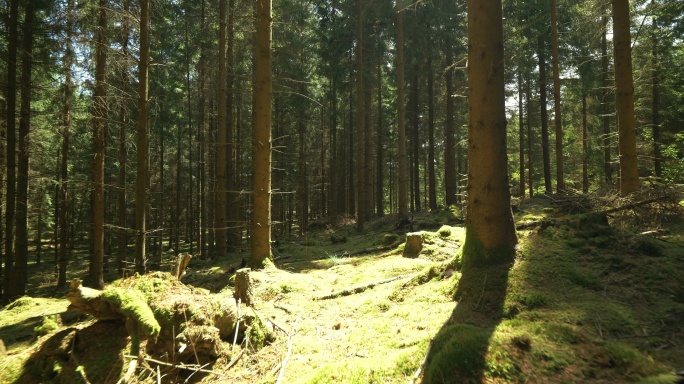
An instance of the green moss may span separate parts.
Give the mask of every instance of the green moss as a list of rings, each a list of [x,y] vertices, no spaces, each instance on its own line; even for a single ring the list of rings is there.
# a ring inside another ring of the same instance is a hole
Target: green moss
[[[426,367],[424,384],[439,383],[463,382],[469,378],[478,376],[483,372],[486,366],[485,356],[488,348],[490,334],[487,330],[467,324],[455,324],[443,328],[435,338],[430,358]]]
[[[592,272],[572,266],[567,266],[565,269],[565,275],[569,281],[581,287],[586,288],[593,290],[599,290],[603,288],[601,282],[596,275]]]
[[[643,354],[633,347],[625,343],[615,342],[605,342],[604,346],[611,358],[611,362],[615,364],[616,368],[628,371],[632,375],[641,377],[645,377],[661,373],[663,373],[663,367],[658,364],[656,364],[652,357]]]
[[[258,316],[255,315],[247,332],[247,337],[249,341],[249,345],[255,350],[258,350],[262,348],[267,344],[272,342],[274,340],[274,336],[272,332],[265,326]]]
[[[103,291],[102,296],[103,301],[113,304],[119,307],[124,315],[136,321],[139,325],[141,330],[147,335],[156,338],[159,334],[161,328],[152,311],[148,305],[145,297],[134,290],[126,290],[121,288],[109,287]]]
[[[37,336],[42,336],[51,333],[59,328],[58,317],[57,315],[53,315],[44,317],[40,325],[35,327],[34,331]]]
[[[484,244],[479,239],[474,229],[470,225],[466,227],[466,237],[465,242],[462,248],[462,263],[464,267],[475,266],[495,265],[513,261],[515,254],[515,243],[508,245],[490,248],[485,248]]]
[[[657,257],[663,256],[664,252],[663,246],[657,240],[647,236],[639,236],[635,238],[634,244],[634,248],[641,253],[648,256]]]
[[[447,225],[443,225],[437,232],[440,238],[447,238],[451,236],[452,232],[452,231],[451,227]]]
[[[398,243],[400,240],[398,235],[396,234],[385,234],[383,238],[383,242],[382,243],[389,246],[390,245]]]

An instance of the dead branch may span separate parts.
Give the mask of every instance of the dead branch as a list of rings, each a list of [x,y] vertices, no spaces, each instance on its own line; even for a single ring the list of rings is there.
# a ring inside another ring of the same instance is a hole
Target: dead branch
[[[315,300],[321,300],[332,299],[337,298],[343,296],[348,296],[354,294],[361,293],[368,289],[374,288],[377,285],[389,283],[404,278],[413,277],[413,275],[404,275],[400,276],[397,276],[390,278],[373,282],[366,284],[354,287],[315,298]]]
[[[383,252],[395,249],[400,243],[396,243],[390,245],[379,247],[368,248],[353,252],[348,253],[344,253],[343,256],[350,256],[348,257],[372,253]]]
[[[641,206],[670,199],[673,196],[667,195],[663,195],[661,196],[644,200],[609,209],[602,211],[602,213],[607,214],[613,213],[629,209],[632,209]]]
[[[431,340],[428,346],[428,348],[425,357],[420,365],[414,374],[410,382],[410,384],[414,384],[421,376],[427,362],[431,349],[433,345],[433,340]]]
[[[125,358],[129,359],[133,359],[133,361],[137,361],[137,359],[141,359],[147,362],[169,367],[176,369],[185,370],[196,372],[207,373],[222,377],[225,375],[211,370],[204,369],[200,366],[196,365],[181,365],[173,364],[165,362],[151,358],[144,357],[140,357],[129,355],[124,355]]]
[[[291,355],[293,343],[293,338],[297,331],[297,324],[299,320],[299,315],[293,326],[292,331],[288,335],[288,350],[285,357],[280,365],[280,371],[277,379],[276,384],[280,384],[284,376],[285,368],[288,362]]]

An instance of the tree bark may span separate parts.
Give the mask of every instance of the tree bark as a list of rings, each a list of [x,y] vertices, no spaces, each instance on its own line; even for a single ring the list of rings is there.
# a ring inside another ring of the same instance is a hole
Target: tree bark
[[[23,28],[23,38],[21,87],[21,102],[17,159],[18,157],[16,215],[15,252],[14,277],[15,293],[17,297],[24,295],[27,281],[28,245],[28,202],[29,180],[29,164],[31,101],[31,88],[33,53],[33,37],[35,12],[33,2],[28,2],[25,7],[25,16]]]
[[[502,263],[513,261],[517,239],[510,203],[510,194],[508,184],[506,146],[506,117],[505,113],[503,31],[502,5],[501,0],[468,0],[468,71],[469,103],[468,199],[466,225],[466,239],[463,248],[463,262],[465,267],[480,265]]]
[[[74,60],[74,53],[71,40],[73,35],[74,0],[68,0],[67,5],[66,24],[66,40],[65,38],[66,49],[64,57],[65,80],[64,103],[62,126],[62,148],[59,179],[60,191],[59,226],[59,243],[58,276],[57,287],[62,288],[66,286],[67,252],[67,246],[68,220],[67,216],[68,210],[68,168],[69,146],[69,139],[72,117],[72,101],[74,94],[74,85],[72,81],[72,77],[71,66]]]
[[[205,53],[205,44],[203,40],[200,46],[199,73],[200,88],[199,91],[199,119],[198,130],[199,152],[199,182],[198,191],[199,213],[198,230],[199,228],[199,243],[198,247],[200,259],[207,259],[207,234],[206,230],[207,216],[206,163],[206,144],[207,132],[205,112],[206,106],[205,88],[206,84]],[[201,1],[201,26],[202,36],[206,34],[205,19],[205,0]]]
[[[141,9],[140,24],[140,56],[138,68],[139,83],[138,92],[137,150],[136,189],[136,235],[135,256],[136,272],[143,274],[145,270],[146,245],[147,191],[149,146],[148,127],[149,69],[149,16],[150,0],[141,0],[140,5]]]
[[[612,178],[613,170],[611,156],[610,122],[611,114],[610,109],[608,104],[610,92],[608,76],[609,66],[609,59],[607,47],[608,20],[608,16],[603,16],[602,20],[603,30],[601,41],[602,61],[601,59],[602,71],[602,88],[603,92],[602,105],[603,142],[604,150],[604,172],[606,183],[612,186],[613,182]]]
[[[517,78],[518,76],[518,94],[519,138],[519,185],[518,196],[524,199],[525,195],[525,140],[524,118],[523,95],[523,90],[522,69],[519,67]]]
[[[256,26],[255,83],[254,160],[254,205],[252,229],[250,266],[254,269],[264,268],[266,264],[272,262],[272,258],[270,242],[271,236],[271,174],[272,144],[271,140],[272,78],[272,54],[271,50],[272,34],[272,5],[271,0],[257,0],[256,15]]]
[[[378,97],[378,108],[377,145],[376,190],[376,213],[377,217],[384,217],[384,158],[383,154],[384,148],[384,140],[385,138],[383,120],[383,99],[382,92],[383,86],[382,73],[382,61],[379,60],[377,69],[378,83],[378,87],[377,91]]]
[[[583,193],[586,194],[589,192],[588,163],[589,154],[588,153],[588,137],[587,106],[587,93],[583,88],[582,95],[582,147],[583,151],[582,156],[582,179]]]
[[[561,192],[565,189],[564,178],[563,149],[563,140],[562,117],[560,90],[561,86],[560,81],[559,65],[558,38],[556,10],[556,0],[551,0],[551,18],[552,40],[552,61],[553,71],[554,93],[554,111],[555,115],[554,119],[556,138],[555,136],[556,154],[556,186],[557,192]]]
[[[404,43],[403,10],[397,11],[397,78],[397,104],[398,110],[397,114],[398,128],[398,219],[400,220],[408,217],[407,165],[406,156],[406,140],[405,117],[405,92],[404,69]]]
[[[453,95],[454,97],[453,70],[451,68],[453,61],[453,55],[451,47],[447,44],[446,50],[446,63],[447,71],[445,72],[446,92],[446,115],[445,138],[445,171],[444,175],[445,193],[445,201],[447,206],[451,206],[457,204],[456,193],[457,195],[456,153],[455,155],[456,148],[455,125],[454,115],[455,113]]]
[[[661,138],[660,129],[660,78],[659,73],[660,69],[659,56],[659,48],[660,42],[658,38],[658,32],[659,24],[657,16],[653,15],[653,20],[652,51],[652,58],[653,62],[652,69],[652,123],[654,174],[658,177],[662,177],[662,155],[660,145]],[[652,6],[657,6],[655,0],[651,1]]]
[[[10,8],[9,20],[7,68],[6,103],[7,112],[6,139],[6,153],[7,157],[6,164],[6,177],[5,242],[5,259],[3,281],[3,304],[8,304],[16,297],[15,288],[13,284],[14,252],[14,243],[16,188],[16,101],[17,50],[18,40],[17,34],[18,0],[10,0],[9,8]]]
[[[433,211],[437,210],[436,176],[435,165],[435,126],[434,95],[434,73],[432,63],[432,58],[431,54],[428,58],[428,135],[428,175],[429,179],[428,186],[429,209]]]
[[[356,99],[356,114],[355,118],[356,134],[356,195],[357,231],[362,232],[366,218],[365,206],[366,208],[365,193],[365,150],[364,145],[365,141],[364,122],[365,117],[364,113],[365,93],[363,74],[363,33],[361,0],[355,0],[356,30]]]
[[[534,174],[533,169],[533,152],[532,147],[533,143],[532,136],[532,110],[531,106],[532,98],[531,84],[531,80],[528,78],[526,86],[527,119],[527,140],[528,162],[528,184],[530,199],[534,196],[533,178]]]
[[[543,166],[545,186],[545,193],[549,195],[553,192],[552,186],[549,144],[548,119],[547,107],[546,72],[545,52],[544,39],[541,34],[538,38],[538,47],[539,75],[540,102],[542,137],[542,146]]]
[[[625,195],[639,190],[639,179],[636,146],[636,124],[634,112],[634,91],[632,67],[629,4],[629,0],[612,0],[613,13],[614,59],[615,60],[616,100],[619,125],[619,136],[620,194]]]
[[[117,205],[118,227],[117,265],[118,275],[122,274],[127,262],[127,213],[126,209],[127,197],[127,182],[126,178],[127,172],[127,142],[126,127],[128,123],[126,106],[122,105],[119,112],[119,147],[118,151],[119,161],[119,171],[118,176],[119,192]],[[131,27],[127,16],[123,21],[123,29],[122,54],[125,58],[129,56],[128,44]],[[130,0],[124,1],[124,11],[126,15],[130,12]],[[124,79],[125,74],[123,68],[119,76]]]
[[[90,266],[90,286],[101,290],[104,286],[103,273],[104,251],[104,223],[105,207],[104,194],[105,135],[107,110],[106,99],[106,54],[107,36],[106,32],[107,26],[106,10],[107,0],[99,0],[96,58],[96,71],[94,101],[95,124],[93,137],[94,143],[93,180],[93,253]]]
[[[226,78],[227,82],[226,89],[226,145],[225,149],[226,153],[226,206],[227,210],[226,217],[227,230],[226,231],[226,236],[229,249],[233,250],[240,246],[241,240],[241,230],[239,227],[239,196],[236,179],[236,163],[235,159],[236,149],[235,130],[236,126],[235,111],[235,78],[234,74],[235,70],[234,62],[235,32],[235,0],[229,0],[228,9],[227,42],[226,65],[227,69]]]
[[[216,173],[216,187],[215,228],[216,256],[219,258],[225,258],[226,254],[226,214],[227,210],[226,205],[227,187],[226,176],[226,142],[227,138],[226,77],[226,49],[227,43],[226,39],[227,27],[226,23],[227,11],[227,0],[220,0],[218,71],[217,118]]]
[[[421,211],[420,171],[420,131],[419,127],[420,123],[419,102],[418,103],[419,91],[418,82],[419,78],[418,73],[418,65],[414,63],[412,70],[411,99],[412,135],[412,161],[413,199],[415,211]]]

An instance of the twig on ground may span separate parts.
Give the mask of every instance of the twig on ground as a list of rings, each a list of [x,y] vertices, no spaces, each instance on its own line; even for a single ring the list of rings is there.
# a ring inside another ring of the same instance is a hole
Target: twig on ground
[[[314,298],[316,300],[321,300],[332,299],[337,298],[342,296],[346,296],[363,292],[368,289],[373,288],[377,285],[389,283],[397,280],[409,277],[413,277],[413,275],[403,275],[401,276],[397,276],[390,278],[354,287],[340,291],[331,293],[330,294]]]
[[[280,304],[276,303],[275,305],[274,303],[274,308],[280,309],[282,310],[288,314],[292,314],[292,311],[286,307]]]
[[[410,384],[414,384],[421,376],[424,368],[427,362],[431,349],[433,345],[433,340],[431,340],[428,346],[428,348],[425,357],[420,365],[414,374],[410,382]]]
[[[288,350],[285,357],[280,365],[280,370],[276,384],[280,384],[284,376],[285,368],[288,362],[291,355],[293,343],[293,338],[297,331],[297,324],[299,320],[299,314],[296,320],[291,331],[288,335]]]
[[[235,333],[233,342],[231,350],[231,352],[234,350],[236,343],[239,330],[239,327],[241,315],[241,298],[238,298],[237,302],[238,306],[238,317],[237,317]]]
[[[281,326],[276,323],[272,320],[271,321],[270,319],[266,321],[269,321],[272,325],[273,323],[274,328],[276,328],[283,332],[286,335],[288,335],[288,332]]]
[[[223,377],[224,375],[220,373],[211,370],[203,369],[203,366],[193,365],[183,365],[173,364],[150,358],[141,357],[139,358],[148,362],[153,363],[160,365],[182,370],[194,371],[213,374],[217,376]],[[137,361],[138,357],[129,355],[124,355],[125,358],[129,359],[133,359],[133,361]]]
[[[244,353],[246,349],[247,348],[242,348],[238,355],[231,360],[225,369],[226,370],[228,370],[234,366],[242,356]]]

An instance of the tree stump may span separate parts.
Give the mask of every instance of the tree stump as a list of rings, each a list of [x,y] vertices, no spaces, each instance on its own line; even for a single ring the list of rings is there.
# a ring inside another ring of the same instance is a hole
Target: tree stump
[[[253,295],[250,276],[251,268],[243,268],[236,271],[235,280],[235,285],[234,296],[236,300],[241,300],[241,302],[249,306],[252,304]]]
[[[178,278],[180,280],[185,273],[185,269],[186,269],[189,263],[192,258],[192,255],[188,254],[179,254],[177,257],[176,265],[174,267],[174,276]]]
[[[403,253],[403,257],[415,258],[418,257],[423,246],[423,240],[420,232],[406,233],[406,242]]]

